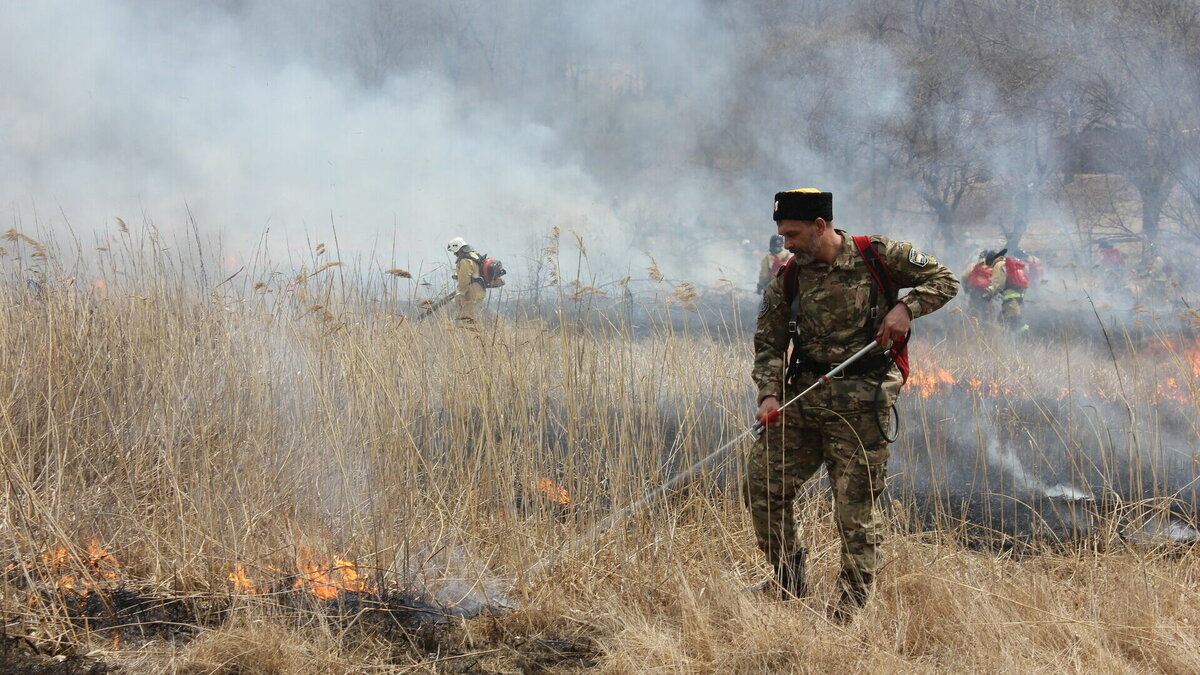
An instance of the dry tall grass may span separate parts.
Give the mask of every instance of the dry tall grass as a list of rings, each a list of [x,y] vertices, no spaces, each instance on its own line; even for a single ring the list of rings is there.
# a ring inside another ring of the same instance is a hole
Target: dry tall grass
[[[569,544],[590,526],[749,423],[748,342],[726,344],[703,333],[663,330],[641,337],[533,322],[488,321],[479,332],[453,330],[448,321],[412,322],[380,307],[396,299],[318,259],[307,274],[244,273],[231,281],[209,280],[153,251],[145,258],[130,249],[102,265],[103,285],[42,268],[39,288],[12,281],[1,292],[8,319],[0,329],[0,451],[4,558],[38,567],[48,551],[97,539],[121,562],[123,578],[140,580],[170,594],[232,599],[231,618],[190,640],[114,648],[109,638],[64,619],[64,608],[36,602],[10,581],[0,598],[10,633],[33,634],[44,643],[75,644],[133,672],[354,672],[571,670],[591,664],[610,672],[890,672],[1200,672],[1200,568],[1194,551],[1130,546],[1048,547],[1031,558],[971,550],[953,536],[896,531],[876,596],[856,622],[843,628],[824,620],[839,552],[824,492],[806,501],[799,518],[814,551],[815,592],[809,601],[784,603],[742,589],[766,577],[736,492],[737,454],[698,486],[579,548]],[[518,608],[502,617],[459,622],[430,643],[391,644],[310,611],[286,611],[235,591],[228,575],[241,563],[253,579],[266,579],[304,557],[350,556],[378,583],[418,583],[447,597]],[[974,339],[973,355],[930,345],[925,354],[966,377],[985,376],[1016,389],[1041,387],[1052,346],[1022,349],[996,336]],[[908,442],[931,446],[948,420],[927,418],[922,400],[909,392]],[[589,659],[537,659],[553,644],[589,646]],[[1086,377],[1104,383],[1111,372],[1102,358],[1084,354]],[[559,558],[546,574],[527,579],[522,572],[551,555]],[[1126,386],[1142,411],[1154,409],[1143,384]],[[537,490],[544,478],[567,492],[571,504]]]

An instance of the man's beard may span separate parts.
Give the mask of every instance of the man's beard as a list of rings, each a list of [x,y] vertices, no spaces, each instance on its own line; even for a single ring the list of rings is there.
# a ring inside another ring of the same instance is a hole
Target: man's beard
[[[807,265],[815,261],[815,256],[809,252],[801,250],[793,253],[795,264],[802,266]]]

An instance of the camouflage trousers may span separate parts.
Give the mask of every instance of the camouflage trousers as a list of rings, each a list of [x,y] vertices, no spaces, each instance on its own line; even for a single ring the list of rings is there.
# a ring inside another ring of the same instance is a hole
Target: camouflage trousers
[[[794,501],[801,487],[822,465],[826,468],[833,493],[835,518],[842,542],[841,562],[844,573],[856,578],[873,576],[880,566],[879,546],[883,539],[883,520],[876,502],[885,486],[889,448],[884,436],[891,433],[889,407],[895,396],[888,396],[883,404],[877,406],[870,399],[857,408],[840,413],[828,408],[809,407],[784,411],[782,424],[768,429],[755,445],[750,458],[743,497],[751,514],[758,545],[773,566],[798,550]],[[860,387],[874,389],[875,383],[861,381]]]

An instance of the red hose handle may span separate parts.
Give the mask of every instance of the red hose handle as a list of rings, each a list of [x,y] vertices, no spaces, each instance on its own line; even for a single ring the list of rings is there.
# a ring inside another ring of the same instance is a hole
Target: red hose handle
[[[759,421],[765,426],[769,426],[779,419],[782,412],[780,409],[776,409],[762,416]]]

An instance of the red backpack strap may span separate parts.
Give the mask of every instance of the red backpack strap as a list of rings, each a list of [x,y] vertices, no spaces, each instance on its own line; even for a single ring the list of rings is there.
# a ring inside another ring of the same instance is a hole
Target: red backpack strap
[[[895,293],[895,287],[885,263],[868,236],[853,236],[853,241],[858,252],[866,264],[879,290],[889,297]]]
[[[792,255],[777,274],[783,277],[784,297],[789,306],[789,319],[788,328],[789,340],[794,337],[797,329],[799,310],[798,276],[799,272],[798,266],[795,262],[796,256]]]
[[[871,240],[869,236],[854,236],[853,241],[860,256],[864,261],[878,289],[890,303],[897,299],[898,290],[885,263]],[[894,342],[889,351],[890,355],[900,371],[905,382],[908,378],[910,370],[907,348],[911,332],[901,340]]]

